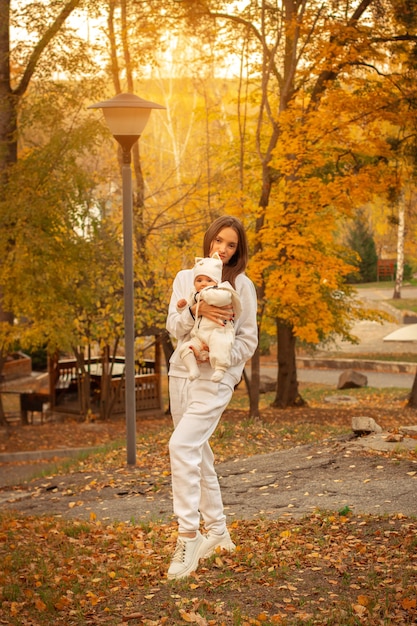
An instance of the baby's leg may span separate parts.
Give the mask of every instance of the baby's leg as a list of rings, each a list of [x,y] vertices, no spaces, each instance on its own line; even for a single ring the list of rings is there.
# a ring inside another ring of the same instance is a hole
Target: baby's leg
[[[193,351],[190,346],[188,353],[187,351],[182,358],[185,365],[189,371],[189,380],[191,381],[196,379],[200,377],[200,370]]]
[[[231,351],[234,340],[234,329],[225,327],[227,328],[213,330],[210,340],[209,350],[211,367],[215,370],[211,377],[212,382],[220,382],[231,363]]]
[[[200,371],[194,352],[192,348],[194,346],[198,351],[200,348],[200,343],[199,338],[195,337],[193,339],[183,344],[180,351],[180,356],[189,372],[189,379],[194,380],[200,377]]]

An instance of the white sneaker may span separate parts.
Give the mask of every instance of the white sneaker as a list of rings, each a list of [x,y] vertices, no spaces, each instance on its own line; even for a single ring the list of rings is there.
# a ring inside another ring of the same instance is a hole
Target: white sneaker
[[[219,535],[214,533],[213,531],[209,531],[206,537],[206,544],[204,544],[206,551],[202,556],[206,558],[210,556],[215,552],[217,548],[224,550],[228,552],[235,552],[236,547],[231,538],[228,530],[226,529],[223,534]]]
[[[207,549],[206,544],[207,540],[198,530],[195,538],[191,538],[180,536],[178,537],[175,551],[167,575],[168,579],[176,579],[188,576],[197,569],[200,558],[205,554]]]

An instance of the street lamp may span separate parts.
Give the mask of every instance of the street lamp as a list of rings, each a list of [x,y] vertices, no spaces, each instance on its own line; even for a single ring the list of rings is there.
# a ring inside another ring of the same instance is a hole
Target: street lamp
[[[124,312],[125,334],[125,403],[127,438],[127,464],[136,465],[136,400],[135,377],[135,355],[134,351],[135,335],[134,308],[133,242],[133,217],[131,155],[131,149],[141,135],[149,118],[152,109],[165,109],[164,106],[143,99],[131,93],[121,93],[111,99],[90,105],[88,109],[101,108],[110,131],[121,147],[123,154],[122,177],[123,201],[123,238],[124,260]]]

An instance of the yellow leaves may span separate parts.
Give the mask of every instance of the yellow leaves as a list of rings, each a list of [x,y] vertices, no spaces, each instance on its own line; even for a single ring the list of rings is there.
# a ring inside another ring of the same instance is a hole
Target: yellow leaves
[[[345,507],[339,511],[292,520],[284,515],[276,520],[266,511],[253,520],[232,519],[230,528],[238,549],[232,555],[216,554],[214,558],[202,561],[195,575],[186,581],[166,582],[166,572],[176,541],[176,524],[158,522],[146,515],[143,523],[98,521],[88,509],[71,510],[71,515],[80,514],[85,521],[66,521],[59,519],[0,516],[0,559],[3,565],[1,579],[4,620],[22,623],[41,622],[66,625],[78,615],[87,615],[91,622],[104,623],[110,615],[115,623],[125,622],[162,624],[160,616],[170,616],[166,623],[219,625],[232,623],[235,611],[243,625],[284,624],[292,621],[343,624],[346,611],[366,623],[372,612],[389,622],[412,623],[416,609],[412,574],[415,563],[416,522],[402,514],[378,517],[353,514]],[[162,430],[159,422],[152,427],[145,421],[138,439],[139,473],[124,467],[124,457],[97,455],[82,463],[81,489],[87,488],[91,507],[94,496],[100,500],[100,490],[108,485],[129,488],[148,475],[152,484],[168,466],[168,457],[160,453],[167,443],[171,426],[167,421]],[[231,459],[258,451],[256,444],[261,442],[265,453],[284,445],[292,447],[301,440],[301,430],[315,440],[327,438],[327,425],[307,423],[311,413],[300,410],[276,422],[276,414],[267,412],[261,421],[245,422],[237,412],[215,444],[224,448]],[[77,502],[79,492],[71,474],[66,486],[59,487],[64,477],[41,480],[43,491],[57,484],[54,498],[63,497],[65,517],[68,499]],[[346,415],[332,410],[328,418],[332,426],[345,424]],[[386,395],[373,398],[379,408],[386,410]],[[35,598],[39,598],[46,607],[35,608]],[[154,491],[135,499],[154,498]],[[256,465],[251,465],[251,476],[257,478]],[[278,490],[285,489],[285,481],[279,478]],[[63,425],[59,436],[69,437]],[[405,579],[410,581],[409,588],[403,588]],[[312,615],[306,616],[306,606]]]
[[[332,332],[355,312],[349,307],[338,305],[331,301],[331,290],[341,289],[343,278],[353,269],[341,259],[348,259],[337,240],[341,220],[351,214],[353,208],[373,199],[374,194],[386,190],[390,184],[384,164],[371,162],[374,156],[383,154],[379,126],[373,118],[374,104],[372,97],[357,96],[355,91],[333,86],[317,110],[301,111],[296,102],[279,114],[280,136],[271,164],[279,177],[272,190],[269,204],[264,211],[264,225],[257,238],[263,249],[251,260],[250,273],[258,283],[265,285],[266,316],[283,318],[292,327],[297,338],[316,344]],[[359,100],[370,116],[370,123],[361,128],[342,122],[357,110]],[[361,167],[352,154],[360,153]],[[322,278],[327,280],[328,290],[323,289]]]
[[[35,606],[38,611],[43,612],[46,610],[47,606],[39,597],[36,597],[34,602]]]
[[[417,601],[415,597],[411,598],[412,597],[406,597],[401,600],[401,604],[402,608],[408,611],[414,610],[415,611],[417,607]]]
[[[77,507],[83,506],[83,501],[79,500],[77,501],[71,501],[68,503],[68,507],[71,509]]]
[[[10,614],[13,618],[18,616],[20,611],[20,603],[16,602],[11,602],[10,605]]]
[[[367,611],[366,607],[360,604],[353,604],[352,607],[356,614],[360,617],[362,617],[366,615]]]
[[[68,596],[61,596],[58,600],[54,605],[55,609],[59,611],[63,611],[65,610],[71,605],[72,601]]]
[[[100,601],[100,599],[95,593],[91,591],[87,591],[86,596],[89,602],[92,606],[96,606]]]
[[[371,600],[369,596],[363,595],[358,595],[357,600],[357,602],[359,605],[367,607],[370,604]]]
[[[221,569],[224,565],[223,560],[218,556],[217,555],[214,561],[215,566]]]
[[[267,613],[262,612],[257,615],[257,620],[262,623],[268,621],[269,617]]]
[[[182,620],[187,623],[194,623],[199,625],[200,626],[207,626],[207,620],[200,615],[200,614],[193,612],[187,612],[183,609],[180,609],[179,612]]]

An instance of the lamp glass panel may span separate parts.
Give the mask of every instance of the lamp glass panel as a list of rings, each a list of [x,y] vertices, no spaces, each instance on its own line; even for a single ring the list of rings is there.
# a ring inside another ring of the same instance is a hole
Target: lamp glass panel
[[[141,135],[145,127],[150,115],[152,109],[148,108],[135,108],[129,107],[117,108],[119,107],[111,107],[102,109],[106,121],[111,133],[114,135]]]

